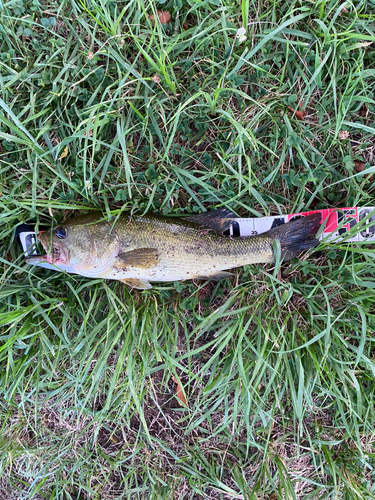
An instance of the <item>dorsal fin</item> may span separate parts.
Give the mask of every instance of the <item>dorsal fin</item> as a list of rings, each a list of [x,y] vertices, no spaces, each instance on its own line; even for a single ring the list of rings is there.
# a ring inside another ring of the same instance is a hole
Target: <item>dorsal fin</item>
[[[194,215],[184,218],[189,221],[204,227],[209,228],[221,233],[226,231],[229,227],[232,219],[234,219],[237,217],[231,211],[225,208],[221,208],[213,211],[200,213],[201,214]]]

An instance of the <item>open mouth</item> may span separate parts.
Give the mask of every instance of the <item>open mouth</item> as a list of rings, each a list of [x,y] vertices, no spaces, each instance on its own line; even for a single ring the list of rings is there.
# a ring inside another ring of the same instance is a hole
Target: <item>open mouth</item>
[[[67,264],[67,256],[65,251],[61,247],[54,245],[50,246],[50,241],[45,238],[44,233],[39,234],[38,238],[42,245],[46,253],[40,256],[40,258],[46,261],[51,264]]]
[[[67,264],[67,261],[66,256],[64,250],[58,247],[54,246],[53,245],[49,253],[48,250],[46,254],[44,256],[48,263],[59,265],[60,264]]]
[[[40,265],[49,268],[48,265],[55,266],[61,266],[65,267],[69,265],[70,257],[70,251],[54,241],[52,242],[48,231],[40,231],[36,236],[37,240],[35,245],[38,245],[37,253],[25,256],[27,261],[30,265]]]
[[[47,259],[52,263],[55,263],[60,260],[61,254],[61,253],[60,249],[56,247],[52,247],[50,256],[47,255]]]
[[[46,253],[37,255],[27,256],[26,259],[27,262],[32,265],[39,265],[45,263],[58,266],[64,266],[68,265],[68,263],[65,256],[65,252],[57,247],[52,247],[50,252],[46,251]]]

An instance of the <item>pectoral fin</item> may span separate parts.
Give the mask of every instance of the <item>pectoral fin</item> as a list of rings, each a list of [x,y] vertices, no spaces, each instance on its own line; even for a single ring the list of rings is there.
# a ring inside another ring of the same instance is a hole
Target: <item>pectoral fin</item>
[[[202,280],[212,280],[217,281],[228,278],[232,277],[233,275],[232,273],[224,271],[219,271],[219,272],[211,274],[194,276],[193,279]]]
[[[123,279],[119,281],[121,281],[125,284],[132,288],[140,289],[142,290],[146,289],[150,289],[153,287],[152,286],[148,281],[144,280],[128,278],[129,279]]]
[[[218,232],[223,232],[230,228],[231,219],[235,219],[236,217],[230,210],[224,209],[219,209],[212,211],[203,213],[187,217],[185,218],[192,222],[205,227],[213,229]]]
[[[141,248],[130,251],[121,253],[117,256],[123,266],[129,266],[147,269],[148,268],[154,267],[157,265],[159,258],[158,251],[154,248]]]

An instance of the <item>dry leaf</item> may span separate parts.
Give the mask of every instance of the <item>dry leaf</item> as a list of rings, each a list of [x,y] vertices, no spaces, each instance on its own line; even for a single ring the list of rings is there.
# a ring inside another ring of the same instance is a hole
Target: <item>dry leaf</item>
[[[64,158],[68,155],[68,146],[66,146],[59,159],[60,160]]]
[[[303,102],[302,100],[299,104],[299,110],[296,110],[289,106],[288,105],[288,109],[294,113],[297,119],[304,120],[304,118],[306,114],[306,110],[302,110]]]
[[[367,117],[369,109],[368,111],[368,109],[367,105],[364,103],[361,107],[359,111],[359,115],[362,117]]]
[[[183,391],[175,376],[171,377],[176,385],[176,389],[175,390],[176,396],[181,407],[182,406],[187,406],[187,401],[186,399]]]
[[[162,25],[163,24],[168,24],[171,20],[171,15],[168,11],[164,11],[158,10],[157,13],[158,18]],[[149,18],[151,21],[154,26],[155,24],[155,16],[153,15],[152,14]]]
[[[304,116],[306,115],[306,111],[304,110],[299,110],[301,111],[296,111],[295,114],[296,117],[301,120],[304,120]]]
[[[364,171],[365,167],[365,163],[363,162],[358,161],[354,161],[355,166],[355,170],[358,172],[360,172]]]
[[[360,161],[354,161],[355,166],[355,170],[359,173],[364,171],[365,169],[365,163]],[[368,174],[363,177],[367,178],[370,181],[372,181],[374,177],[374,175],[370,174]]]
[[[199,289],[198,294],[198,300],[200,301],[206,299],[211,295],[214,285],[212,282],[208,282],[208,283],[203,286],[203,287]]]
[[[274,493],[269,496],[269,500],[278,500],[279,496],[277,493]]]

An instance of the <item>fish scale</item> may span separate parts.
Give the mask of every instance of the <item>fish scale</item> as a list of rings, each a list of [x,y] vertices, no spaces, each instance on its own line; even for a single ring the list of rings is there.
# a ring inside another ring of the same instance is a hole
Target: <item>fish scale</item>
[[[135,227],[127,220],[119,221],[114,228],[119,237],[120,246],[132,250],[138,248],[156,248],[159,253],[159,261],[154,268],[149,269],[147,273],[137,270],[139,276],[143,275],[143,279],[151,279],[164,282],[168,271],[168,281],[182,280],[200,276],[211,277],[219,270],[227,269],[257,262],[261,258],[264,263],[274,261],[272,246],[273,240],[264,235],[253,238],[237,239],[215,233],[213,229],[201,229],[190,223],[184,221],[171,223],[170,219],[162,220],[156,217],[151,219],[141,218],[134,221]],[[129,245],[128,233],[132,233],[132,239]],[[187,269],[187,259],[189,264]]]

